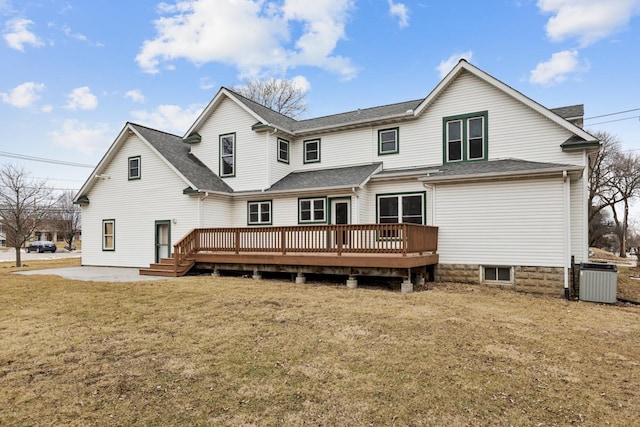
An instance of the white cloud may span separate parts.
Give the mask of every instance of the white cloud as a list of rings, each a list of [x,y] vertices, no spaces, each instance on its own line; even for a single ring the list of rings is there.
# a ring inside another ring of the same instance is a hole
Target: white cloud
[[[144,103],[145,99],[143,94],[142,93],[139,89],[134,89],[136,90],[131,90],[126,92],[124,96],[130,99],[134,102],[139,103]]]
[[[354,77],[356,70],[349,59],[333,54],[338,42],[346,37],[344,29],[355,0],[326,0],[311,2],[304,0],[286,0],[281,4],[259,0],[186,0],[173,5],[161,3],[157,11],[165,16],[155,21],[157,36],[144,42],[136,58],[138,64],[145,72],[156,73],[161,65],[165,67],[173,66],[169,62],[179,59],[185,59],[197,64],[219,62],[235,66],[242,77],[258,77],[266,73],[284,73],[287,69],[298,66],[316,66],[338,74],[345,78]],[[302,29],[300,36],[292,40],[295,30]]]
[[[306,93],[310,90],[311,86],[310,82],[307,79],[307,78],[301,75],[299,75],[294,77],[290,80],[293,82],[294,86]]]
[[[73,89],[73,91],[67,96],[69,100],[66,105],[65,108],[72,110],[93,110],[97,107],[98,103],[97,97],[91,93],[89,87],[86,86]]]
[[[88,154],[93,154],[103,151],[109,145],[111,136],[110,135],[111,131],[107,124],[99,124],[92,126],[74,119],[68,119],[63,122],[61,129],[50,133],[49,135],[54,145]]]
[[[581,63],[579,59],[579,54],[577,50],[568,50],[554,53],[548,61],[539,63],[536,67],[530,74],[529,83],[547,86],[560,83],[566,80],[569,75],[583,72],[587,70],[588,66],[585,62]]]
[[[41,83],[29,82],[25,82],[12,89],[9,93],[0,93],[0,96],[3,102],[18,108],[26,108],[31,106],[40,98],[39,93],[45,90],[45,85]]]
[[[23,52],[25,45],[31,45],[37,47],[45,45],[35,34],[28,30],[28,27],[35,23],[32,21],[27,19],[18,18],[7,21],[5,24],[4,39],[9,47]]]
[[[69,26],[64,25],[62,28],[63,33],[68,37],[76,39],[80,41],[88,42],[88,40],[86,36],[80,33],[74,33]]]
[[[460,59],[464,59],[470,62],[473,57],[473,52],[469,50],[469,51],[459,53],[455,53],[448,58],[440,62],[436,69],[439,73],[441,79],[445,77],[455,66],[459,61]]]
[[[402,3],[394,3],[393,0],[388,0],[389,7],[389,11],[390,15],[399,19],[399,24],[400,28],[406,28],[409,24],[409,11],[406,5]]]
[[[583,47],[592,44],[597,41],[624,29],[632,16],[640,12],[640,0],[538,0],[537,4],[541,11],[553,15],[546,24],[546,34],[553,41],[560,41],[570,38],[576,38]]]
[[[49,113],[53,111],[53,106],[49,104],[45,105],[40,109],[43,113]]]
[[[200,105],[192,105],[184,109],[176,105],[160,105],[153,111],[134,111],[130,113],[136,122],[142,125],[157,129],[159,129],[177,134],[181,134],[189,128],[203,110],[204,106]]]

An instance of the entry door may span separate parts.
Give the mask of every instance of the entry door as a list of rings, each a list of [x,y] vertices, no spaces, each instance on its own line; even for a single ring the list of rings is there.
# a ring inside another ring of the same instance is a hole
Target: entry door
[[[170,235],[170,226],[171,222],[169,220],[165,221],[156,221],[155,238],[155,255],[156,263],[160,262],[160,258],[168,258],[171,256]]]
[[[331,223],[336,225],[349,224],[350,222],[350,199],[331,199]],[[349,244],[349,235],[348,231],[342,231],[342,237],[343,245],[346,246]],[[334,245],[337,245],[338,238],[337,231],[333,237]]]

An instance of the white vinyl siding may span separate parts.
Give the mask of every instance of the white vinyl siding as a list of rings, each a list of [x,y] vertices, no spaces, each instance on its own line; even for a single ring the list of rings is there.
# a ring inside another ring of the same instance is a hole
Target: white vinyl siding
[[[442,185],[436,185],[435,225],[439,227],[438,251],[441,264],[472,264],[500,266],[505,265],[551,266],[560,267],[564,266],[564,230],[563,226],[564,210],[562,177],[545,179]]]
[[[219,136],[235,132],[235,177],[224,178],[225,182],[236,191],[261,190],[269,186],[268,179],[269,163],[264,159],[273,159],[272,165],[276,161],[273,149],[267,142],[269,137],[264,133],[257,133],[250,128],[258,121],[234,102],[228,99],[224,99],[198,131],[202,138],[200,143],[191,145],[191,150],[193,154],[213,171],[218,173],[220,160],[219,145]]]
[[[82,207],[82,224],[83,236],[82,265],[137,267],[147,267],[155,261],[155,220],[176,219],[171,225],[171,244],[175,243],[190,230],[198,225],[198,197],[182,195],[182,191],[187,185],[145,144],[135,136],[130,136],[102,173],[111,179],[97,180],[89,195],[90,204]],[[128,166],[128,158],[138,155],[145,159],[145,178],[140,180],[129,180],[125,171]],[[102,251],[103,238],[102,223],[106,219],[115,219],[115,251]],[[219,212],[218,216],[228,217],[224,212]]]

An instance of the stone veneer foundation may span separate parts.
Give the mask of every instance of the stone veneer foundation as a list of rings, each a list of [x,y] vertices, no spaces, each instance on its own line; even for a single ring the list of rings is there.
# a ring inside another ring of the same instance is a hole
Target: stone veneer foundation
[[[553,295],[560,297],[564,297],[564,273],[562,267],[518,266],[513,267],[513,283],[497,282],[485,282],[485,284],[513,289],[517,291]],[[476,284],[481,283],[481,271],[479,265],[459,264],[437,264],[435,270],[435,280],[439,282],[450,282]]]

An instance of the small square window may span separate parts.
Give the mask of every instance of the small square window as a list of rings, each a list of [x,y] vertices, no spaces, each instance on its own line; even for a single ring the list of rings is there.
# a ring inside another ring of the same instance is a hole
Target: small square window
[[[311,223],[326,222],[326,198],[315,198],[311,199],[299,199],[299,223]]]
[[[279,138],[277,140],[278,153],[277,151],[277,161],[289,164],[289,141]]]
[[[304,163],[311,163],[320,162],[320,139],[310,140],[304,141]]]
[[[135,157],[130,157],[128,160],[128,179],[130,180],[141,179],[141,159],[140,155]]]
[[[272,205],[272,201],[261,201],[257,202],[248,202],[248,225],[270,225],[272,222],[271,209]]]
[[[394,128],[392,129],[378,130],[378,151],[380,155],[387,154],[399,153],[398,128]]]

